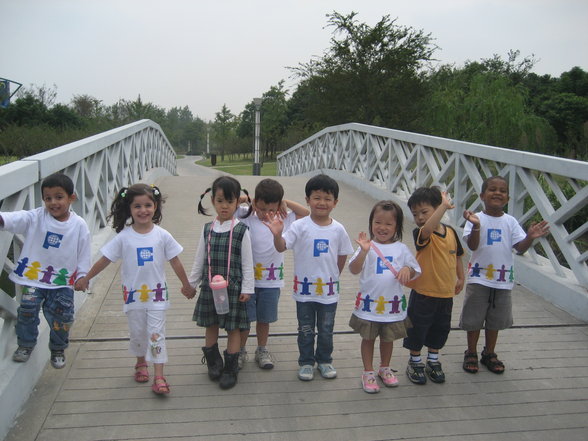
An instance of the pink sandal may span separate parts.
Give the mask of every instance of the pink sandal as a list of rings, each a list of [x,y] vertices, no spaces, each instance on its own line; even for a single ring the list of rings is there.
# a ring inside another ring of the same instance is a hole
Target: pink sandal
[[[136,363],[135,368],[134,378],[136,382],[140,383],[144,383],[149,381],[148,365],[145,361],[141,363]]]
[[[168,394],[170,393],[170,389],[169,385],[166,380],[165,377],[161,376],[154,376],[154,381],[152,385],[152,389],[155,394],[162,395]],[[157,383],[158,380],[163,382],[161,383]]]

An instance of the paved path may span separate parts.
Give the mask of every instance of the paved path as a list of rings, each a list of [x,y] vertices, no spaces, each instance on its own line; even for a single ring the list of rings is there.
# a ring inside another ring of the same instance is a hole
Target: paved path
[[[58,371],[48,367],[21,417],[6,440],[82,440],[257,440],[383,440],[387,439],[486,440],[588,440],[588,327],[520,286],[516,288],[514,298],[515,327],[499,334],[498,352],[508,368],[500,377],[482,368],[477,375],[466,374],[461,368],[466,334],[454,329],[441,355],[448,382],[444,384],[411,385],[404,373],[408,355],[398,342],[391,364],[399,371],[400,387],[369,396],[360,389],[361,362],[358,336],[351,334],[347,325],[358,280],[346,270],[342,276],[343,291],[337,315],[334,358],[338,379],[302,382],[297,379],[296,321],[294,303],[285,290],[280,303],[280,319],[271,329],[270,347],[278,362],[274,370],[262,371],[250,361],[240,373],[237,387],[224,392],[208,380],[205,367],[201,364],[203,333],[191,320],[194,302],[183,298],[170,268],[168,280],[174,296],[168,315],[168,326],[170,361],[165,370],[172,389],[170,397],[155,397],[149,386],[136,384],[132,377],[133,359],[127,354],[127,327],[120,303],[118,265],[111,265],[96,281],[92,294],[78,315],[65,369]],[[157,183],[168,198],[163,211],[163,227],[169,230],[185,248],[182,259],[187,269],[191,267],[199,233],[207,218],[195,213],[199,195],[220,172],[196,166],[185,160],[179,160],[178,171],[182,176],[161,178]],[[368,214],[375,200],[344,184],[333,216],[344,224],[352,238],[366,228]],[[279,177],[288,198],[303,202],[305,177]],[[247,189],[253,191],[258,177],[237,177]],[[453,326],[457,326],[462,296],[456,297]],[[404,231],[407,244],[413,224],[408,222]],[[251,338],[248,350],[253,353],[256,344]],[[291,269],[291,253],[287,252],[287,267]]]

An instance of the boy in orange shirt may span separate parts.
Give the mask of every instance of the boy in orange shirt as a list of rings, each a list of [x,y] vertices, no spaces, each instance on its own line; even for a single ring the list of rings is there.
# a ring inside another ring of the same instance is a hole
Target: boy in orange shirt
[[[410,358],[407,368],[407,375],[414,384],[425,384],[427,380],[425,372],[434,383],[444,383],[445,377],[439,358],[439,350],[445,345],[450,330],[453,299],[464,287],[464,272],[462,262],[463,249],[455,230],[448,225],[441,223],[441,219],[447,210],[455,208],[446,191],[442,192],[436,187],[423,187],[415,190],[407,202],[418,228],[413,231],[416,249],[416,258],[422,270],[421,276],[407,284],[411,289],[407,313],[414,327],[407,330],[408,335],[404,340],[403,346],[410,350]],[[421,361],[420,353],[423,346],[428,346],[428,355],[426,364]]]

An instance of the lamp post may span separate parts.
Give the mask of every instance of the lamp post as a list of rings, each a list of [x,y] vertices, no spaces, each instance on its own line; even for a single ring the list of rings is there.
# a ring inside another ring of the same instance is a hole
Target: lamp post
[[[254,151],[253,176],[260,176],[260,170],[261,166],[260,161],[260,110],[262,99],[260,98],[254,98],[253,101],[256,109],[255,114],[255,130],[254,147]]]

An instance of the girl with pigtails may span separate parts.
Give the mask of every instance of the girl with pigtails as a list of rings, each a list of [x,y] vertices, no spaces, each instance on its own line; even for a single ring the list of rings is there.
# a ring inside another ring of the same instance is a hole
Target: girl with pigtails
[[[201,203],[207,193],[211,191],[211,201],[216,213],[215,219],[204,226],[201,235],[189,281],[192,287],[200,286],[200,291],[193,317],[198,326],[205,327],[205,344],[202,348],[207,365],[209,378],[213,380],[219,380],[219,384],[222,389],[228,389],[236,385],[238,370],[238,358],[240,350],[240,329],[245,329],[249,327],[246,304],[254,290],[253,262],[250,233],[247,227],[235,217],[241,192],[241,185],[235,178],[228,176],[221,176],[201,195],[198,207],[199,214],[208,214]],[[218,311],[215,306],[211,283],[220,278],[227,282],[226,289],[229,305],[228,312]],[[224,363],[218,347],[219,328],[224,328],[228,335],[227,348],[224,352]],[[243,189],[248,201],[248,193]]]
[[[141,383],[149,382],[148,361],[153,363],[154,371],[153,392],[160,395],[170,393],[170,387],[163,373],[164,364],[168,361],[165,337],[166,311],[169,307],[169,295],[165,272],[165,261],[169,263],[182,284],[181,293],[188,298],[193,298],[196,292],[190,285],[184,268],[178,256],[184,249],[166,230],[158,226],[162,218],[162,193],[155,185],[136,184],[122,188],[115,197],[108,220],[112,219],[112,225],[118,235],[101,248],[102,257],[95,263],[86,276],[77,281],[76,289],[87,290],[90,280],[102,271],[112,262],[122,260],[121,275],[124,305],[123,309],[127,317],[130,334],[130,351],[136,358],[134,381]]]

